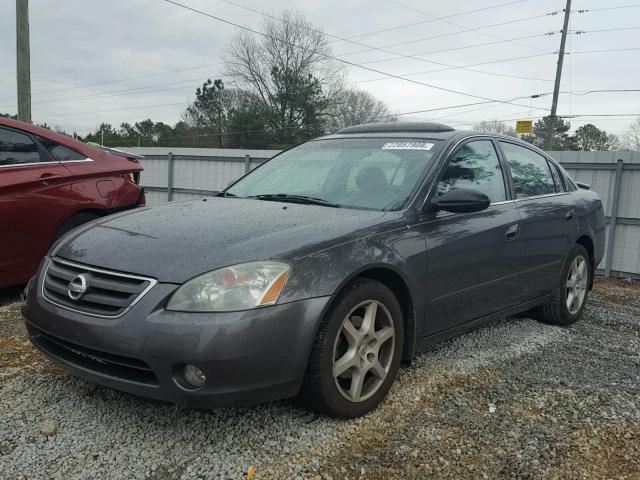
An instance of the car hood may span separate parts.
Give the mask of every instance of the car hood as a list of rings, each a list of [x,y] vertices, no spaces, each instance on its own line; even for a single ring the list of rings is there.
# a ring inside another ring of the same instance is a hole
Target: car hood
[[[52,255],[98,267],[154,277],[162,282],[181,283],[195,276],[224,266],[256,260],[271,259],[289,260],[365,234],[367,229],[379,223],[386,214],[381,212],[247,199],[210,197],[204,200],[171,203],[159,207],[135,210],[98,220],[70,234],[53,249]]]

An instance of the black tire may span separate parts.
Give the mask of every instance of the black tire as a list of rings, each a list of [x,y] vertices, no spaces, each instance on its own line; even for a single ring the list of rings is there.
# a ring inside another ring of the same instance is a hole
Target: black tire
[[[340,418],[353,418],[361,416],[374,409],[380,404],[388,392],[397,375],[400,364],[404,339],[404,328],[402,312],[397,299],[390,289],[378,281],[367,279],[357,279],[346,287],[336,298],[321,323],[314,342],[300,393],[301,400],[317,412]],[[345,371],[351,373],[351,378],[334,378],[334,358],[340,342],[344,342],[346,337],[340,337],[344,321],[348,317],[362,322],[355,332],[366,332],[364,316],[367,302],[376,304],[377,313],[372,338],[369,333],[363,335],[358,348],[353,348],[355,358],[359,365]],[[338,387],[343,382],[353,382],[354,368],[366,379],[362,390],[364,399],[355,401],[346,398],[345,387]],[[367,369],[360,367],[370,365],[374,361],[370,351],[366,353],[367,349],[377,347],[375,358],[379,365],[389,365],[385,375],[374,375],[375,368]],[[377,337],[385,323],[387,327],[393,326],[394,337],[386,340]],[[355,314],[363,311],[362,318]],[[366,387],[370,392],[365,395]]]
[[[52,243],[54,243],[60,238],[67,233],[75,228],[80,226],[85,223],[100,218],[98,215],[91,213],[79,213],[70,217],[62,223],[62,224],[58,229],[53,238]]]
[[[573,324],[580,318],[588,299],[589,287],[591,283],[592,269],[592,263],[588,251],[581,245],[576,245],[569,253],[561,274],[561,285],[553,295],[551,300],[533,310],[533,314],[534,318],[544,323],[566,326]],[[581,304],[577,310],[571,312],[567,304],[568,290],[567,284],[568,280],[569,272],[574,262],[579,256],[586,260],[585,264],[586,286],[584,293],[584,297]]]

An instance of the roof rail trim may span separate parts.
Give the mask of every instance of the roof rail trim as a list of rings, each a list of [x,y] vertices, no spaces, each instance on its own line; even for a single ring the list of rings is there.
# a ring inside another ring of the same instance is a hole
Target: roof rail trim
[[[447,125],[430,122],[386,122],[382,123],[370,123],[343,128],[335,133],[340,134],[373,133],[410,132],[430,132],[434,133],[455,131],[455,129]]]

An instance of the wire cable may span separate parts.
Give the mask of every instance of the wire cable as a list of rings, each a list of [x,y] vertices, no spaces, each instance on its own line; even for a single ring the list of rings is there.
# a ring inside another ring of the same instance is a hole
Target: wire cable
[[[515,41],[510,40],[506,40],[498,36],[482,31],[478,29],[472,29],[477,33],[483,36],[511,43],[520,47],[523,47],[539,51],[544,51],[536,47]],[[397,0],[386,0],[389,2],[410,10],[421,14],[431,18],[437,18],[436,16],[401,2]],[[468,28],[468,27],[449,20],[444,18],[442,21],[449,24],[459,28]]]
[[[483,96],[426,83],[418,81],[375,69],[365,66],[309,48],[298,45],[288,41],[276,38],[254,29],[222,18],[180,3],[174,0],[163,0],[164,2],[169,3],[221,22],[278,42],[325,58],[334,60],[344,64],[401,80],[410,83],[446,92],[499,103],[517,104],[507,101]]]
[[[632,4],[630,5],[623,5],[619,6],[607,7],[592,9],[584,9],[572,10],[571,13],[586,13],[602,11],[615,10],[640,7],[640,4]]]
[[[515,19],[511,20],[483,26],[461,30],[456,32],[445,33],[417,39],[393,43],[384,45],[378,48],[388,48],[417,43],[433,39],[452,36],[467,32],[501,26],[516,23],[537,19],[553,15],[557,15],[560,11],[553,11],[553,12]],[[359,50],[338,54],[342,56],[348,56],[366,52],[369,50]],[[166,2],[171,0],[162,0]]]
[[[336,39],[366,48],[367,51],[372,50],[379,51],[393,55],[395,55],[395,59],[401,59],[410,58],[424,63],[428,63],[454,69],[459,68],[453,65],[426,59],[413,55],[404,54],[388,50],[345,38],[313,28],[295,24],[296,27],[301,26],[307,30],[324,36],[330,38]],[[289,24],[293,23],[267,13],[230,0],[218,0],[224,3],[246,10],[283,23]],[[465,70],[488,75],[513,78],[538,81],[554,81],[551,79],[545,79],[493,72],[463,68],[461,69]]]
[[[42,95],[44,94],[61,92],[96,86],[110,84],[139,79],[165,75],[175,73],[223,65],[224,62],[219,62],[217,63],[197,66],[168,71],[125,78],[101,82],[80,85],[75,87],[71,87],[51,90],[33,93],[32,95]],[[13,97],[3,97],[6,98],[15,98]]]
[[[348,37],[350,39],[363,37],[400,29],[434,22],[479,12],[483,12],[494,9],[523,2],[527,0],[517,0],[486,7],[478,8],[462,12],[441,17],[438,17],[428,20],[401,25],[359,34]]]

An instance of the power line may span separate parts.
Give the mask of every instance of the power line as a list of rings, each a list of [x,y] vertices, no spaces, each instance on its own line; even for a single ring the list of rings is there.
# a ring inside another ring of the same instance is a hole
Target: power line
[[[375,50],[390,54],[395,55],[397,59],[409,58],[419,61],[453,69],[459,68],[449,64],[421,58],[419,56],[403,54],[367,44],[355,41],[322,31],[314,28],[296,24],[296,26],[300,26],[305,29],[324,36],[364,47],[368,50]],[[230,0],[219,0],[225,3],[246,10],[283,23],[291,24],[291,22],[267,13]],[[463,68],[463,70],[495,76],[540,81],[550,81],[552,80],[536,78],[478,70]]]
[[[630,26],[626,27],[622,27],[602,29],[588,30],[580,30],[580,29],[568,32],[570,33],[578,35],[589,33],[600,33],[605,32],[622,31],[640,29],[640,26]]]
[[[512,57],[510,58],[491,61],[477,63],[464,65],[464,67],[469,67],[501,63],[526,59],[548,56],[555,55],[552,51],[548,53],[527,55],[527,56]],[[451,70],[451,68],[443,68],[439,69],[435,69],[423,71],[404,74],[405,77],[445,71]],[[355,83],[367,83],[377,81],[386,80],[388,77],[380,77],[372,79],[367,79],[354,82]]]
[[[495,99],[434,85],[406,78],[368,67],[327,54],[280,39],[268,35],[264,33],[243,25],[238,24],[183,4],[173,0],[163,0],[163,1],[208,17],[223,23],[228,24],[263,37],[315,54],[319,56],[337,61],[341,63],[391,77],[418,85],[424,86],[442,91],[484,100],[490,100],[497,103],[505,103],[516,104],[508,101]]]
[[[640,50],[640,47],[631,47],[627,48],[610,49],[594,50],[580,51],[570,52],[566,52],[567,55],[571,54],[575,55],[580,54],[605,53],[619,52],[628,51],[633,51]]]
[[[533,58],[556,55],[558,52],[549,52],[547,53],[535,54],[491,61],[469,64],[464,65],[460,67],[470,67],[502,63]],[[570,52],[564,52],[568,55],[572,54],[576,55],[581,54],[606,53],[640,50],[640,47],[631,47],[629,48],[594,50]],[[437,69],[415,72],[404,74],[404,77],[414,76],[451,70],[451,68],[444,68],[440,69]],[[387,80],[387,77],[377,77],[379,78],[367,79],[357,81],[353,83],[366,83]]]
[[[542,34],[536,34],[490,42],[472,44],[436,50],[432,50],[415,54],[417,56],[429,55],[454,51],[480,47],[505,43],[510,41],[551,36],[559,32],[552,31]],[[398,58],[396,57],[390,58],[365,62],[361,62],[362,65],[366,65],[376,63],[380,63],[395,60]]]
[[[197,66],[162,72],[118,79],[102,82],[81,85],[74,87],[63,88],[33,93],[32,95],[41,95],[66,91],[102,85],[110,84],[139,79],[165,75],[175,73],[223,65],[222,61],[217,63]],[[14,98],[12,97],[3,97],[6,98]]]
[[[640,4],[633,4],[629,5],[623,5],[619,6],[607,7],[592,9],[584,9],[574,10],[570,13],[585,13],[602,11],[613,10],[632,8],[640,7]]]
[[[438,17],[428,20],[406,24],[388,28],[368,32],[348,37],[350,39],[363,37],[395,30],[434,22],[479,12],[483,12],[501,7],[524,2],[525,0],[517,0],[509,2],[481,8],[466,11],[441,17]]]
[[[549,16],[557,15],[560,11],[554,11],[548,13],[515,19],[511,20],[483,26],[461,30],[456,32],[452,32],[406,41],[384,45],[379,48],[388,48],[417,43],[433,39],[457,35],[463,33],[495,27],[532,20]],[[347,52],[339,55],[343,56],[353,55],[366,52],[369,50],[360,50],[359,51]],[[171,0],[163,0],[167,2]]]
[[[250,130],[230,132],[199,134],[179,136],[163,137],[163,140],[183,138],[202,137],[237,134],[266,132],[270,132],[275,130],[301,128],[305,128],[313,126],[320,126],[325,124],[323,123],[314,123],[301,126],[295,126],[274,128],[270,128],[255,130]],[[484,101],[443,107],[439,107],[396,113],[381,116],[377,118],[386,118],[424,113],[454,109],[470,106],[491,104],[496,102]],[[529,97],[514,97],[512,100],[520,99]],[[109,137],[113,139],[120,137]],[[148,107],[139,107],[142,108],[149,108]],[[85,112],[89,114],[93,112]]]
[[[510,40],[506,40],[498,36],[482,31],[478,29],[472,29],[477,33],[484,36],[502,41],[508,42],[518,46],[540,51],[543,51],[536,47],[529,45]],[[405,8],[429,17],[433,18],[437,18],[437,17],[424,11],[403,3],[397,0],[386,0],[392,3],[401,6]],[[467,27],[451,21],[447,19],[442,20],[442,21],[459,28],[467,28]]]
[[[436,50],[432,50],[414,54],[416,56],[421,56],[448,52],[460,50],[480,47],[499,44],[511,41],[534,38],[549,37],[561,33],[561,31],[550,31],[545,33],[530,35],[497,41],[472,44]],[[577,30],[569,31],[568,34],[580,35],[590,33],[599,33],[640,29],[640,26],[633,26],[629,27],[622,27],[602,29],[592,30]],[[398,59],[400,57],[394,57],[392,58],[388,58],[364,62],[359,63],[362,65],[366,65],[391,61]],[[532,58],[530,57],[516,57],[517,59],[524,58]]]
[[[198,134],[163,137],[160,138],[161,141],[187,138],[199,138],[224,136],[254,133],[259,133],[293,129],[306,129],[312,127],[325,125],[319,122],[303,125],[249,130],[229,132]],[[477,102],[466,104],[446,107],[442,107],[389,114],[378,118],[393,117],[423,113],[427,113],[440,110],[460,108],[490,102]],[[608,114],[586,114],[564,115],[556,115],[562,118],[586,118],[609,117],[635,117],[640,116],[640,113],[612,113]],[[482,120],[477,120],[472,122],[448,124],[451,126],[462,126],[474,124]],[[496,119],[498,121],[507,121],[521,119],[522,115],[517,116],[519,117]],[[106,140],[123,140],[119,137],[107,137]],[[527,113],[527,111],[514,113],[511,115],[516,115],[520,113]],[[469,113],[474,110],[461,113]],[[444,117],[431,119],[436,120]]]
[[[206,81],[207,78],[201,78],[153,85],[106,92],[94,95],[85,95],[61,98],[34,102],[34,105],[65,102],[69,101],[86,100],[101,98],[116,97],[128,95],[138,95],[170,91],[189,88],[194,89],[193,82]],[[184,83],[190,83],[190,85],[152,90],[147,89],[179,84],[183,84]],[[0,105],[0,108],[12,107],[16,104],[6,104],[4,105]]]
[[[181,102],[180,103],[160,104],[147,105],[141,106],[121,108],[104,110],[94,111],[79,112],[63,113],[57,113],[53,115],[43,115],[38,117],[51,118],[56,118],[62,116],[70,116],[88,114],[105,113],[110,112],[141,109],[154,108],[183,105],[181,106],[188,106],[190,103]]]

